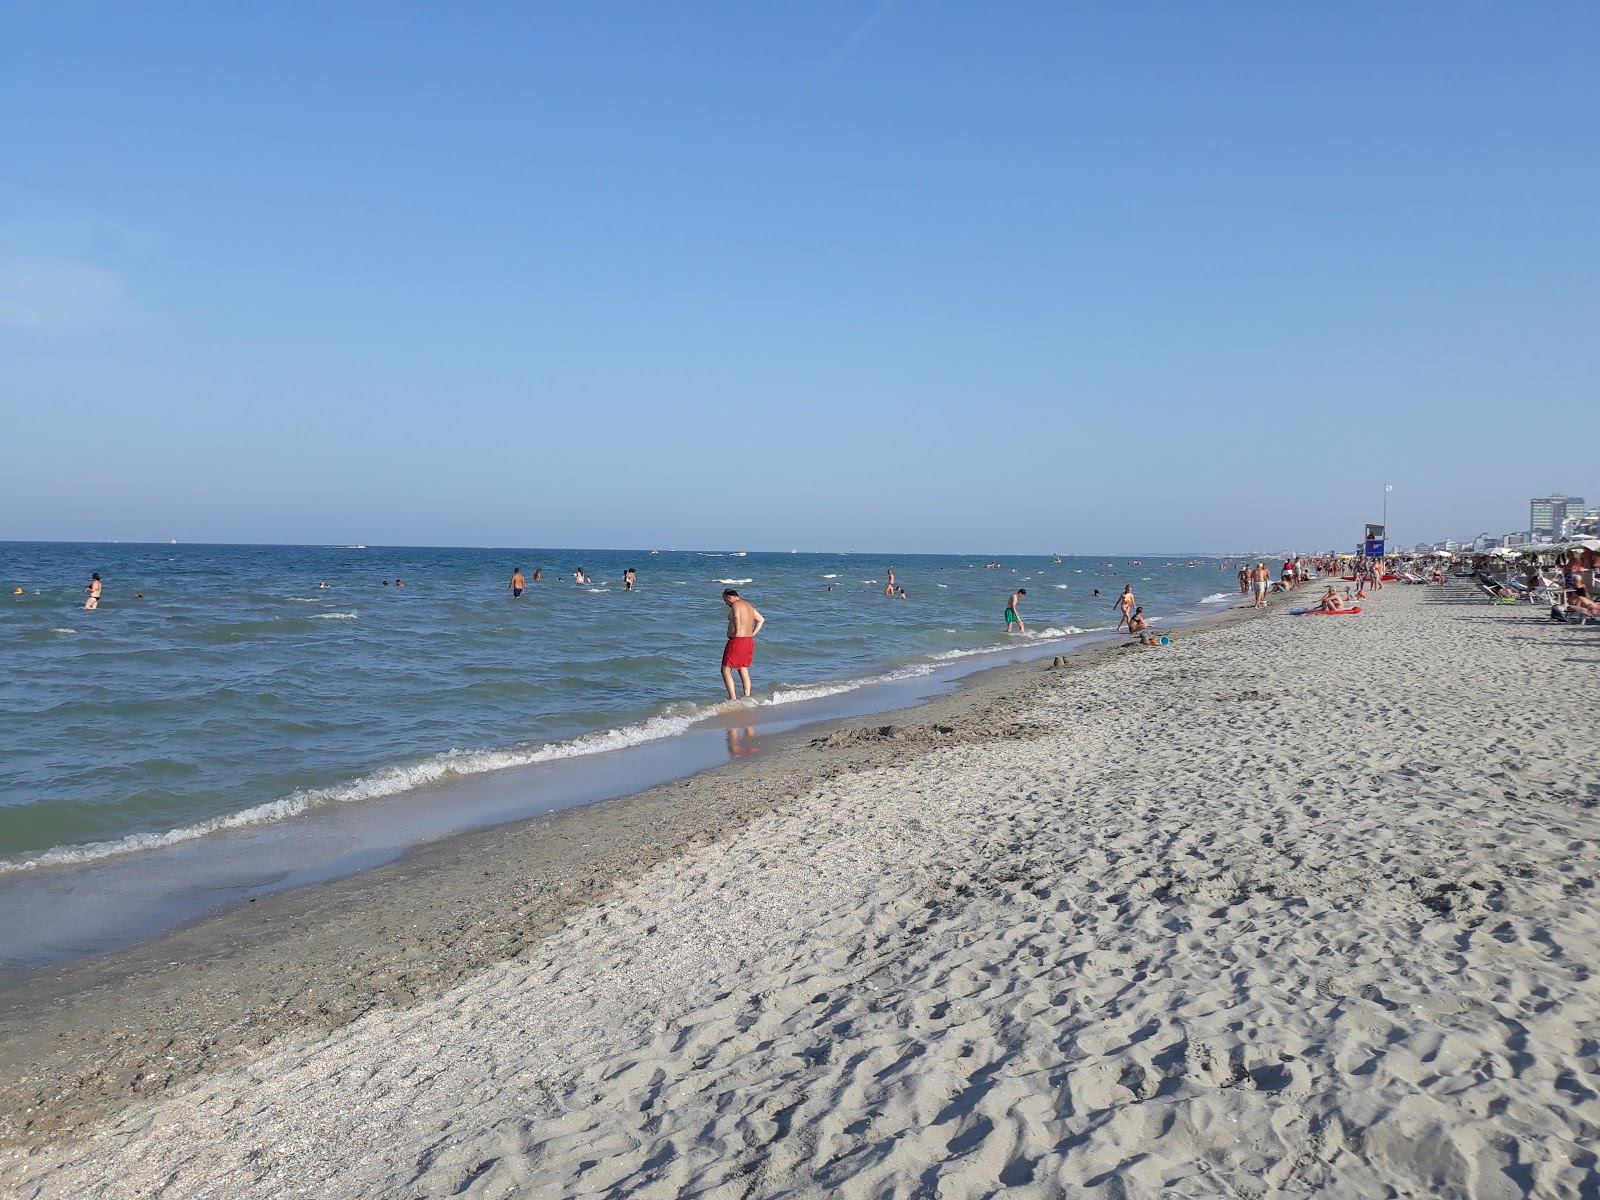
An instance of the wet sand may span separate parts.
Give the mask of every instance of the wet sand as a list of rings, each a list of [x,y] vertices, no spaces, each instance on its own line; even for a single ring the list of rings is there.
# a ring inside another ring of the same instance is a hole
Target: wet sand
[[[1290,619],[1233,609],[1162,650],[1110,646],[1063,669],[1029,666],[994,672],[908,713],[807,734],[685,783],[515,826],[457,836],[366,875],[262,900],[134,950],[8,980],[0,1044],[8,1152],[0,1180],[22,1195],[124,1195],[160,1185],[168,1196],[324,1195],[809,1194],[982,1194],[1004,1185],[1042,1196],[1113,1181],[1135,1193],[1582,1194],[1594,1188],[1600,1061],[1593,1034],[1600,787],[1587,767],[1598,724],[1587,695],[1524,687],[1600,661],[1600,638],[1450,590],[1389,587],[1356,619]]]

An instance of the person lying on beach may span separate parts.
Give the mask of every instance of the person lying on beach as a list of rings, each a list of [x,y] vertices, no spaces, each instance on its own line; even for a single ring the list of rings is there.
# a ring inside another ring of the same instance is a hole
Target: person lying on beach
[[[1600,618],[1600,603],[1589,596],[1585,588],[1579,586],[1572,589],[1567,600],[1567,607],[1584,614],[1589,617]]]

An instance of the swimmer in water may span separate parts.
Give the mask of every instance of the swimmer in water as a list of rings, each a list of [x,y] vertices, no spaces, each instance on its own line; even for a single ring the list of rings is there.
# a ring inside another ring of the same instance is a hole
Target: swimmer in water
[[[100,574],[97,572],[92,574],[91,584],[86,589],[88,596],[84,608],[90,610],[97,609],[102,595],[103,587]]]
[[[519,598],[524,590],[525,584],[525,580],[520,567],[516,567],[510,580],[507,586],[512,593],[513,599]]]

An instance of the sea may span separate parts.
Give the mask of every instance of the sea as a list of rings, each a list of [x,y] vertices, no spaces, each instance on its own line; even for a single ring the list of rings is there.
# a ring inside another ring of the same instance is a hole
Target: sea
[[[1028,557],[786,553],[693,550],[485,549],[358,546],[0,543],[0,877],[110,859],[354,803],[377,805],[451,779],[602,753],[682,734],[727,707],[718,670],[728,612],[719,594],[734,586],[766,616],[753,668],[757,708],[789,705],[928,673],[959,659],[981,662],[1022,642],[1065,645],[1115,625],[1114,598],[1127,583],[1156,622],[1172,624],[1238,598],[1232,562],[1196,556]],[[1024,587],[1025,635],[1004,631],[1006,598]],[[99,609],[82,606],[92,571],[104,581]],[[511,597],[507,581],[519,566],[530,582],[520,600]],[[906,598],[883,595],[890,567]],[[632,592],[619,581],[628,567],[638,571]],[[573,582],[580,566],[595,582]]]

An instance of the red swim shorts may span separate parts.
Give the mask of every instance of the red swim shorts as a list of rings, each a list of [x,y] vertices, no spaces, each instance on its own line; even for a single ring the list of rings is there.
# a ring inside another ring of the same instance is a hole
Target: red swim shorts
[[[737,637],[728,639],[722,659],[722,666],[732,668],[747,668],[752,664],[753,658],[754,641],[753,637]]]

